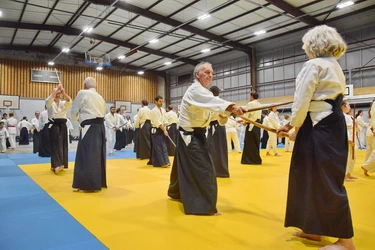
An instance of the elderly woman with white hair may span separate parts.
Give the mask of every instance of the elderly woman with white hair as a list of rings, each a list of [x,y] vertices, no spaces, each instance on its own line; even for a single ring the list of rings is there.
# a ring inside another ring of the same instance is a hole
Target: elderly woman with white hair
[[[345,77],[337,60],[343,55],[346,49],[346,43],[334,28],[323,25],[314,28],[307,32],[302,39],[303,47],[309,59],[304,65],[296,79],[296,87],[291,122],[278,130],[279,134],[285,133],[295,127],[295,132],[290,135],[291,139],[295,139],[295,146],[292,157],[290,170],[285,227],[290,226],[300,228],[303,232],[297,232],[292,235],[318,241],[322,241],[322,236],[327,236],[339,238],[335,243],[321,248],[323,250],[335,249],[342,250],[355,250],[352,239],[353,231],[350,208],[346,190],[343,184],[345,176],[348,151],[348,142],[345,119],[341,109],[341,104],[345,87]]]

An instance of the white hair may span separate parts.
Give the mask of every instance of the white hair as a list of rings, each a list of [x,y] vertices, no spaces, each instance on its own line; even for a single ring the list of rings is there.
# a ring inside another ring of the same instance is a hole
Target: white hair
[[[302,47],[310,58],[314,58],[326,56],[332,56],[337,59],[341,57],[345,53],[347,46],[344,40],[341,36],[336,30],[335,28],[330,27],[326,25],[321,25],[315,27],[307,32],[302,39],[303,43],[303,47]]]
[[[88,88],[95,88],[96,86],[96,82],[95,78],[91,77],[87,77],[84,81],[84,85]]]
[[[207,64],[212,67],[212,64],[208,62],[200,62],[199,64],[195,66],[194,71],[194,76],[196,79],[196,73],[199,73],[201,69],[204,64]]]

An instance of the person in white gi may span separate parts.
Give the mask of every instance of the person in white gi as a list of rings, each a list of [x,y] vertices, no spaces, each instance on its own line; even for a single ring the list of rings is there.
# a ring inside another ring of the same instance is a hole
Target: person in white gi
[[[105,119],[106,136],[107,144],[106,142],[107,148],[107,152],[110,154],[108,155],[113,155],[114,148],[116,141],[116,132],[119,128],[119,121],[118,116],[115,115],[115,107],[111,107],[110,110],[110,112],[105,115],[104,119]]]
[[[356,124],[358,125],[357,127],[358,129],[356,138],[357,142],[357,147],[360,149],[366,149],[366,136],[367,128],[369,124],[364,122],[363,117],[363,111],[361,110],[359,110],[356,116]]]
[[[40,116],[40,112],[38,111],[35,112],[35,116],[31,121],[32,126],[33,124],[33,153],[38,153],[39,151],[40,132],[41,127],[40,126],[39,118]]]
[[[277,111],[277,107],[273,107],[272,106],[271,111],[268,116],[268,121],[269,127],[276,129],[276,130],[280,128],[280,122],[278,116],[276,112]],[[269,138],[267,144],[266,153],[267,151],[266,155],[271,155],[269,152],[272,147],[275,156],[280,156],[277,152],[276,147],[277,149],[277,135],[274,133],[269,133]]]
[[[11,112],[9,114],[9,119],[7,121],[7,128],[9,135],[10,148],[13,150],[15,149],[16,145],[16,135],[17,131],[16,128],[17,124],[17,120],[14,118],[14,114],[15,113]]]
[[[232,152],[232,141],[233,141],[235,152],[239,152],[240,153],[242,152],[240,146],[238,138],[237,129],[238,131],[239,127],[237,124],[237,121],[235,120],[233,116],[230,116],[226,124],[225,125],[226,129],[227,141],[228,152]]]
[[[375,172],[375,99],[374,99],[368,112],[370,121],[366,134],[366,138],[367,146],[366,150],[365,161],[363,165],[361,167],[364,172],[364,176],[369,176],[368,172]]]
[[[9,136],[9,134],[6,128],[5,129],[5,125],[4,121],[1,120],[0,123],[0,153],[5,153],[7,148],[6,147],[6,138],[10,137]]]
[[[288,138],[290,137],[285,137],[285,151],[288,152],[292,152],[293,150],[294,145],[294,141],[292,141]],[[285,116],[284,114],[284,120],[282,125],[284,126],[288,124],[289,122],[290,124],[290,116],[286,114]],[[290,132],[290,133],[294,132],[293,128]]]
[[[349,115],[351,110],[349,102],[345,100],[342,104],[341,108],[344,114],[347,129],[348,141],[348,156],[346,170],[346,174],[345,181],[352,181],[358,177],[356,177],[351,175],[353,172],[354,167],[356,159],[355,155],[353,158],[353,156],[355,148],[355,139],[353,142],[353,120],[351,116]]]
[[[18,123],[17,128],[18,128],[20,132],[19,141],[19,145],[29,145],[29,132],[33,127],[33,125],[27,121],[27,117],[25,115],[22,120]]]

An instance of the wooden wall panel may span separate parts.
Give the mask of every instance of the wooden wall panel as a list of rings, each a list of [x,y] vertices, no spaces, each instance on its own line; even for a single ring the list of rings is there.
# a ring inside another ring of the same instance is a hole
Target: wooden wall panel
[[[140,103],[143,99],[147,99],[151,104],[158,92],[158,83],[157,76],[147,74],[139,77],[136,73],[122,72],[110,70],[98,71],[92,68],[78,67],[63,65],[56,65],[56,68],[62,74],[61,81],[68,95],[74,99],[78,91],[82,89],[84,79],[89,76],[95,77],[97,84],[97,90],[107,102],[114,102],[115,100],[128,101],[135,103]],[[0,59],[0,95],[18,95],[23,98],[47,98],[57,85],[52,83],[41,83],[31,82],[31,69],[48,70],[54,70],[55,68],[49,67],[43,63],[8,59]]]

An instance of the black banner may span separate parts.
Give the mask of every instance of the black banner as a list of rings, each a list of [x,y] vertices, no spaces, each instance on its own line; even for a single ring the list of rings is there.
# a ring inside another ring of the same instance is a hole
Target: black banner
[[[54,83],[59,83],[59,81],[57,75],[55,71],[37,70],[32,69],[31,72],[31,81],[33,82],[37,82]],[[61,72],[57,72],[59,76],[60,80],[61,80]]]

